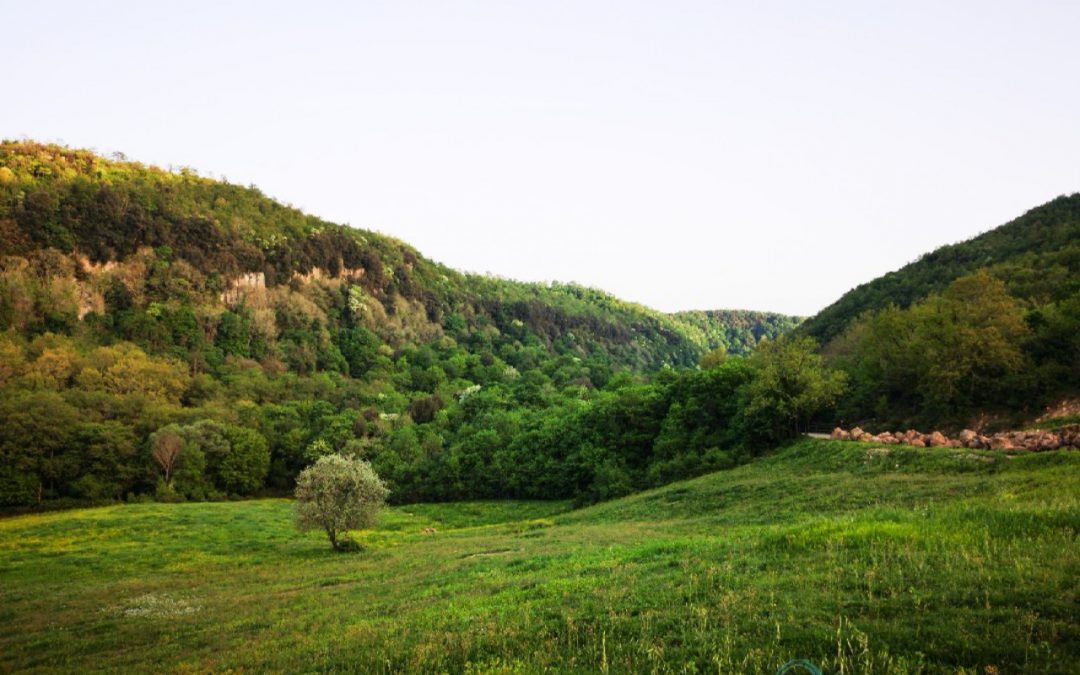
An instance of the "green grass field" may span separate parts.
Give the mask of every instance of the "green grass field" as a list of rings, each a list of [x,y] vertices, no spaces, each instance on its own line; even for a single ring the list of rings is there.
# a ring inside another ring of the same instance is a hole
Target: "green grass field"
[[[804,440],[748,465],[574,512],[566,503],[475,503],[407,506],[388,510],[377,529],[357,534],[363,553],[335,554],[321,535],[296,533],[288,500],[223,503],[126,505],[0,519],[0,671],[221,672],[772,672],[790,658],[808,658],[832,673],[1080,673],[1080,453],[1055,452],[1009,458],[997,452],[909,448]]]

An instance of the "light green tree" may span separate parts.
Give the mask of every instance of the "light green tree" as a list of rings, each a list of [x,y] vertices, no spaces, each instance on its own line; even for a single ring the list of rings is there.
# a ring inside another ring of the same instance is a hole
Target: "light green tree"
[[[373,525],[390,492],[368,462],[331,453],[322,457],[298,475],[295,494],[297,501],[296,511],[298,527],[303,531],[322,529],[326,534],[334,550],[347,550],[351,543],[343,537],[348,531]]]

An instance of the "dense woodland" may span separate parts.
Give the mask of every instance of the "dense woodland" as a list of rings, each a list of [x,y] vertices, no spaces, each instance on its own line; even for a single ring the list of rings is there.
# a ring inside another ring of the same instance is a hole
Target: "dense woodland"
[[[888,288],[904,288],[904,296],[881,292],[866,300],[863,286],[806,325],[806,335],[782,336],[798,319],[752,312],[686,312],[668,316],[574,284],[533,284],[460,274],[383,235],[327,223],[241,186],[54,146],[4,142],[0,157],[0,504],[11,507],[139,499],[198,500],[288,492],[298,472],[326,453],[367,458],[391,487],[391,501],[521,497],[572,498],[582,504],[734,465],[809,427],[838,420],[961,424],[980,411],[1029,411],[1078,382],[1080,309],[1076,286],[1079,196],[1058,199],[1009,225],[1011,236],[979,244],[989,267],[955,265],[955,274],[895,272]],[[1031,244],[1032,254],[998,255],[996,246],[1019,247]]]
[[[1038,415],[1051,403],[1080,394],[1080,194],[1059,197],[1002,226],[962,243],[943,247],[923,256],[920,260],[851,291],[796,330],[821,342],[829,364],[848,372],[851,386],[837,412],[840,420],[877,427],[904,425],[957,427],[987,423],[1004,427]]]
[[[706,315],[687,322],[572,284],[533,284],[460,274],[383,235],[326,223],[268,199],[254,189],[52,146],[9,142],[0,146],[0,418],[0,499],[7,505],[34,505],[52,500],[199,499],[288,491],[297,472],[325,452],[355,453],[373,461],[400,500],[510,496],[599,498],[730,463],[741,452],[715,430],[701,431],[689,446],[674,448],[663,422],[699,402],[692,368],[705,356],[718,364],[727,352],[747,353],[760,337],[776,336],[794,321],[777,315],[731,312],[715,318],[732,324],[714,327]],[[745,377],[735,364],[724,385],[733,392]],[[610,415],[606,433],[595,421]],[[529,444],[549,434],[545,448]]]

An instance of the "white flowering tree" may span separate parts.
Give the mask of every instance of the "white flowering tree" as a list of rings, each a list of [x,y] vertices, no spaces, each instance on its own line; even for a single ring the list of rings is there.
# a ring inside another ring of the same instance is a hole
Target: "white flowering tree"
[[[356,458],[349,458],[336,454],[330,454],[322,457],[299,474],[295,493],[297,501],[297,525],[303,531],[318,529],[325,531],[333,548],[337,550],[345,550],[349,546],[344,536],[347,531],[372,526],[390,491],[368,463]]]

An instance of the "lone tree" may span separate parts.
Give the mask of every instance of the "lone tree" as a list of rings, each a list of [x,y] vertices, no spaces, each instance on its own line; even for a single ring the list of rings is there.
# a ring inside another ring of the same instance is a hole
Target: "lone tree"
[[[325,531],[333,548],[337,550],[345,550],[348,546],[343,536],[348,530],[364,528],[373,524],[389,493],[388,489],[367,461],[334,454],[322,457],[299,474],[295,493],[297,501],[297,525],[303,531],[321,529]]]

